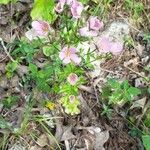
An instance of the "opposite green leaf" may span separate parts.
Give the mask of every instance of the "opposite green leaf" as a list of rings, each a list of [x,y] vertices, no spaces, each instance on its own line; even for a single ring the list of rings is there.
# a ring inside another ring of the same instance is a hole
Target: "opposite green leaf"
[[[146,149],[146,150],[150,150],[150,135],[143,135],[142,138],[143,144]]]
[[[10,2],[17,2],[17,0],[0,0],[0,4],[8,4]]]
[[[54,21],[56,17],[55,11],[54,9],[55,5],[54,0],[35,0],[32,11],[31,12],[31,16],[33,20],[38,20],[40,19],[50,22],[50,23]]]

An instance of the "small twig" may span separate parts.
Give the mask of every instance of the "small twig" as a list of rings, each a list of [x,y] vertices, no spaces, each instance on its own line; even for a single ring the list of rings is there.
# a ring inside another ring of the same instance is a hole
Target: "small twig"
[[[143,78],[148,82],[147,78],[141,74],[135,71],[131,68],[126,65],[123,66],[128,69],[139,76]]]
[[[8,57],[9,57],[11,61],[15,62],[16,61],[12,58],[7,50],[7,49],[4,44],[3,40],[0,38],[1,44],[7,56]]]
[[[89,93],[93,94],[94,91],[93,90],[91,87],[83,86],[85,85],[80,85],[78,88],[81,90],[85,91]]]

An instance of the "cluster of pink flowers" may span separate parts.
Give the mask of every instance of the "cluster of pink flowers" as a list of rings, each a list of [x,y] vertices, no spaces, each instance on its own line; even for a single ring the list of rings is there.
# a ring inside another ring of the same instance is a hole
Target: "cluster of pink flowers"
[[[123,43],[119,42],[117,42],[109,41],[111,40],[107,37],[102,37],[98,44],[101,49],[102,52],[105,53],[110,52],[115,55],[116,55],[120,54],[123,50]]]
[[[66,4],[69,5],[71,10],[72,16],[76,19],[80,18],[82,12],[84,8],[82,3],[77,1],[78,0],[59,0],[59,1],[56,6],[55,8],[56,12],[60,13],[63,12],[64,8],[65,3]]]
[[[102,28],[103,28],[104,25],[102,21],[99,20],[97,16],[91,16],[88,21],[85,27],[79,29],[79,32],[81,36],[90,37],[97,36],[98,35],[98,31]]]
[[[26,37],[30,40],[36,39],[38,37],[43,37],[47,36],[50,30],[51,29],[49,24],[47,22],[39,20],[40,21],[33,21],[32,24],[32,28],[28,31],[27,31],[25,35],[26,35]]]
[[[59,58],[64,62],[62,63],[67,64],[73,62],[76,64],[79,64],[81,62],[81,58],[77,55],[77,51],[75,47],[65,47],[60,51],[59,56]]]

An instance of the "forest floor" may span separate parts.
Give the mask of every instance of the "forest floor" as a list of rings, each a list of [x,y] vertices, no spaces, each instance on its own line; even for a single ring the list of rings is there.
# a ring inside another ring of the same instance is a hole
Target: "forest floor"
[[[112,35],[124,42],[124,51],[118,56],[113,56],[109,59],[105,59],[105,61],[98,61],[92,65],[99,65],[98,69],[96,66],[89,74],[89,70],[85,73],[86,83],[79,87],[80,113],[72,116],[65,113],[63,108],[57,100],[57,95],[40,91],[35,88],[35,83],[28,78],[28,64],[20,54],[13,53],[20,45],[19,41],[24,37],[31,24],[31,19],[30,14],[33,4],[32,0],[19,0],[18,2],[5,5],[0,5],[0,77],[0,149],[5,150],[51,150],[49,149],[81,150],[144,150],[143,140],[145,136],[150,135],[150,2],[143,0],[125,0],[109,1],[99,0],[100,6],[104,11],[97,12],[106,25],[102,33]],[[130,85],[141,90],[141,94],[135,97],[132,102],[120,103],[117,105],[109,105],[107,101],[106,79],[112,78],[118,81],[128,81]],[[40,53],[33,54],[33,63],[37,65],[39,69],[43,68],[47,59],[44,55]],[[44,107],[42,100],[53,100],[50,107]],[[23,61],[17,66],[13,62],[21,57]],[[98,4],[89,1],[89,6],[94,9]],[[93,39],[93,43],[99,40],[99,36]],[[86,46],[86,41],[82,46]]]

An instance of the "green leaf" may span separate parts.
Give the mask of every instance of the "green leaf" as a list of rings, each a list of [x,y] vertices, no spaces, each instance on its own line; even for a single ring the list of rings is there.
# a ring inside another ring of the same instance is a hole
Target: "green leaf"
[[[127,80],[125,80],[125,82],[124,80],[122,84],[124,89],[127,90],[129,88],[129,84]]]
[[[48,57],[49,56],[52,54],[52,50],[53,48],[49,46],[44,46],[43,49],[43,54]]]
[[[140,94],[141,94],[141,93],[140,89],[134,87],[130,87],[128,90],[128,91],[131,95],[136,96]]]
[[[52,22],[56,19],[56,14],[54,9],[55,5],[55,4],[54,0],[35,0],[34,3],[33,8],[31,12],[31,16],[33,20],[38,20],[40,19],[45,20],[51,23]]]
[[[108,79],[108,84],[114,89],[116,89],[120,87],[120,83],[118,82],[114,79],[110,79],[109,81]]]
[[[150,87],[147,89],[149,94],[150,94]]]
[[[3,100],[2,102],[4,107],[8,108],[9,109],[14,105],[17,103],[18,99],[18,97],[14,96],[9,96],[9,97]]]
[[[143,144],[146,149],[146,150],[150,150],[150,135],[143,135],[142,138]]]
[[[10,78],[12,77],[14,72],[16,71],[17,67],[18,66],[17,61],[13,61],[15,62],[10,62],[7,64],[5,70],[6,68],[6,75],[9,79]]]
[[[31,63],[30,63],[28,68],[29,70],[30,71],[31,71],[34,76],[36,76],[38,72],[38,70],[37,66]]]
[[[7,122],[6,121],[1,115],[0,117],[0,128],[3,129],[10,128],[10,124]]]
[[[88,0],[80,0],[81,3],[86,4],[90,1]]]
[[[18,0],[0,0],[0,4],[8,4],[10,2],[16,2]]]

